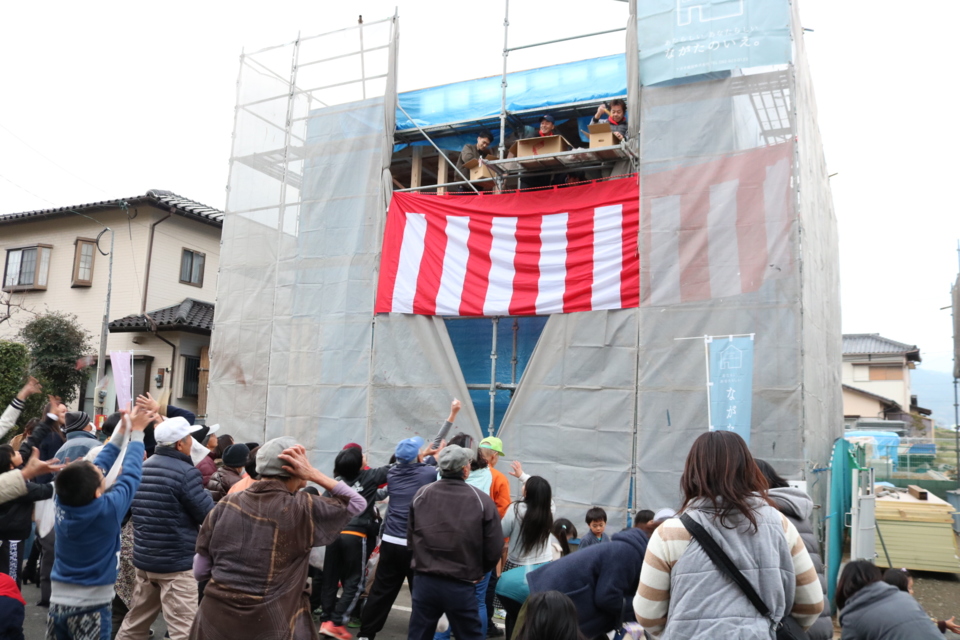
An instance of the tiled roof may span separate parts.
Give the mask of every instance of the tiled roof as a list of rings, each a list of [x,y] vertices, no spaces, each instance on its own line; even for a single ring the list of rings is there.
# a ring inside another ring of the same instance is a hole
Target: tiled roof
[[[96,209],[110,209],[120,207],[125,203],[128,207],[140,204],[151,204],[189,218],[220,227],[222,223],[223,215],[222,211],[180,196],[169,191],[152,189],[143,195],[71,206],[0,215],[0,225],[24,221],[67,216],[76,211]]]
[[[109,327],[110,332],[131,332],[154,331],[154,326],[156,331],[178,331],[210,335],[213,325],[215,304],[187,298],[182,303],[146,313],[147,317],[140,315],[131,315],[110,322]]]
[[[920,361],[919,348],[915,345],[910,345],[882,337],[877,333],[871,334],[843,334],[842,339],[842,351],[844,355],[861,355],[872,354],[895,355],[905,355],[909,360]]]

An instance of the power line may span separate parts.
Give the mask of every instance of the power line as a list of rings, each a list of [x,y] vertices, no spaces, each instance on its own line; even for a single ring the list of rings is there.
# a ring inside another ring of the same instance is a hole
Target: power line
[[[36,194],[22,186],[14,182],[5,176],[0,173],[0,177],[15,187],[23,191],[36,198],[56,207],[59,206],[43,197]]]
[[[1,124],[0,127],[17,140],[32,150],[43,158],[69,175],[82,182],[96,189],[105,195],[109,195],[106,191],[81,177],[73,173],[32,146],[14,133],[8,128]]]

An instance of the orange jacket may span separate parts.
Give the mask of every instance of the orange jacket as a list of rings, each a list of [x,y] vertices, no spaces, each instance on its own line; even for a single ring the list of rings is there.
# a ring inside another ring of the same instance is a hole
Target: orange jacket
[[[492,479],[490,490],[490,494],[496,505],[501,518],[503,518],[508,508],[512,501],[510,486],[506,476],[501,472],[492,467],[489,467],[491,473]]]

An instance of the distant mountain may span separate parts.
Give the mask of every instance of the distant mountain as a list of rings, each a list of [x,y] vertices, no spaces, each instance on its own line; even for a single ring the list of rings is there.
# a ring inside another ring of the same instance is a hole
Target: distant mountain
[[[933,410],[933,418],[940,424],[946,426],[954,424],[954,405],[953,378],[951,374],[937,371],[932,371],[918,368],[910,372],[912,392],[917,398],[919,406]]]

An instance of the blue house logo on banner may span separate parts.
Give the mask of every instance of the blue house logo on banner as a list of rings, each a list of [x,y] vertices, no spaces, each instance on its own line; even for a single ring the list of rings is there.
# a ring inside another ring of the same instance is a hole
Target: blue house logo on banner
[[[789,63],[793,57],[790,27],[790,8],[788,0],[646,0],[638,3],[638,37],[640,52],[640,81],[645,86],[678,78],[726,70]]]
[[[752,383],[754,338],[752,334],[747,336],[706,336],[708,355],[709,378],[708,383],[710,430],[727,430],[736,432],[749,444],[750,440],[752,405]]]

